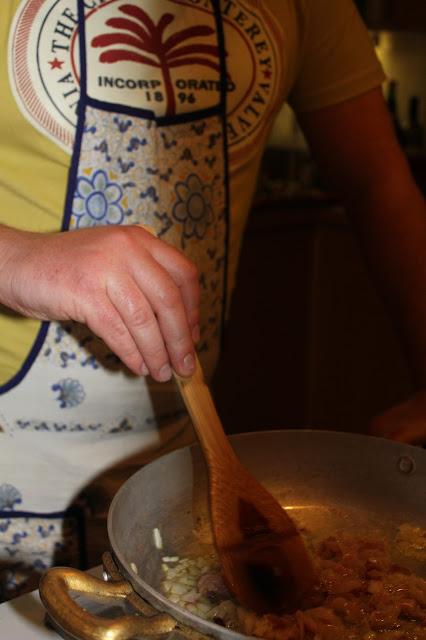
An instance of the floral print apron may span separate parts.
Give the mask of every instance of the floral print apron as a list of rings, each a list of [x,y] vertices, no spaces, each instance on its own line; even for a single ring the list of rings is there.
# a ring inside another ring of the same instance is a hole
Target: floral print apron
[[[19,375],[0,389],[0,601],[33,586],[38,573],[54,562],[84,566],[84,511],[81,500],[86,487],[105,471],[136,457],[138,464],[192,438],[191,427],[173,383],[161,384],[131,375],[101,341],[83,326],[72,323],[44,322],[30,354]],[[89,43],[84,24],[89,10],[83,0],[78,0],[80,79],[81,93],[76,134],[62,227],[63,231],[100,225],[149,224],[160,238],[181,250],[199,266],[202,297],[200,355],[208,374],[213,371],[218,355],[224,311],[228,217],[227,165],[225,118],[226,111],[225,52],[220,11],[217,0],[207,8],[212,25],[198,31],[199,38],[213,30],[218,41],[204,49],[214,60],[209,62],[217,71],[217,104],[203,109],[175,114],[176,99],[169,78],[165,77],[166,114],[158,117],[151,111],[98,100],[87,91],[86,49]],[[173,21],[173,14],[163,14],[157,22],[151,20],[137,0],[122,3],[125,36],[138,33],[149,47],[148,33],[157,34]],[[108,37],[96,41],[102,55],[110,56],[113,65],[114,49],[108,49]],[[178,47],[179,34],[169,38],[169,47]],[[177,56],[195,55],[183,46]]]

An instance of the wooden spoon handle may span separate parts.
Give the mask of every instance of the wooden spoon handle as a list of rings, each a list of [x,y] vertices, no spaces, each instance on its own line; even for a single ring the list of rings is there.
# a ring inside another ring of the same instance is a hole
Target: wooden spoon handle
[[[174,377],[179,387],[181,394],[198,436],[202,448],[211,469],[213,464],[215,469],[225,463],[240,464],[226,436],[220,419],[217,413],[214,402],[204,376],[198,357],[194,352],[196,368],[192,376],[187,378],[179,376],[174,372]],[[141,224],[140,226],[156,237],[155,229],[151,225]]]
[[[236,456],[226,436],[220,419],[217,413],[211,393],[205,379],[201,365],[197,356],[195,354],[196,368],[192,376],[187,378],[180,377],[175,372],[174,376],[179,388],[186,407],[196,430],[201,445],[209,463],[218,466],[236,461]]]

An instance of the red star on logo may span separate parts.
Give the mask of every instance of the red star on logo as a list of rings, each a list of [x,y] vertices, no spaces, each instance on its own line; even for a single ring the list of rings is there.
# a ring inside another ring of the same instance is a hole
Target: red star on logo
[[[52,70],[56,68],[61,69],[62,69],[62,65],[64,64],[64,61],[58,60],[55,56],[54,60],[48,61],[48,64],[50,64]]]
[[[263,74],[266,79],[270,79],[272,77],[272,73],[271,70],[267,69],[263,69]]]

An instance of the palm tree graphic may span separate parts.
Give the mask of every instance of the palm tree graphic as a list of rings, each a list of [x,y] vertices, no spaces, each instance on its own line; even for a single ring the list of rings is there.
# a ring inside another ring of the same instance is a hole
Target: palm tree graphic
[[[160,68],[164,83],[167,101],[166,115],[174,115],[176,110],[176,104],[170,70],[176,67],[187,65],[201,65],[220,72],[219,57],[219,49],[216,45],[196,43],[186,45],[185,42],[194,38],[206,37],[214,34],[214,29],[206,25],[197,25],[182,29],[165,38],[165,30],[176,17],[170,13],[164,13],[159,19],[157,25],[141,7],[130,4],[124,4],[119,7],[119,11],[127,17],[114,17],[107,20],[106,25],[117,30],[113,33],[104,33],[93,38],[91,43],[93,47],[108,48],[100,54],[99,61],[103,63],[114,63],[120,61],[129,61]],[[121,44],[123,48],[114,48]]]

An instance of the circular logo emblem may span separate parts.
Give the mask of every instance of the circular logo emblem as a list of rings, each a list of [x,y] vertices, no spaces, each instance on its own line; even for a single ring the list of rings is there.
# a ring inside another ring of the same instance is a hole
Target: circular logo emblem
[[[227,96],[227,129],[231,163],[246,155],[248,145],[254,145],[268,123],[278,101],[282,62],[279,55],[281,34],[272,18],[265,10],[253,9],[252,0],[227,0],[221,4],[222,20],[225,44],[222,51],[219,45],[216,21],[210,0],[84,0],[84,20],[79,20],[76,0],[25,0],[19,7],[11,32],[9,52],[10,81],[20,108],[32,123],[68,151],[72,151],[80,96],[81,70],[85,70],[87,97],[104,104],[151,111],[157,117],[171,117],[181,114],[192,114],[217,105],[220,98],[222,60],[225,60]]]

